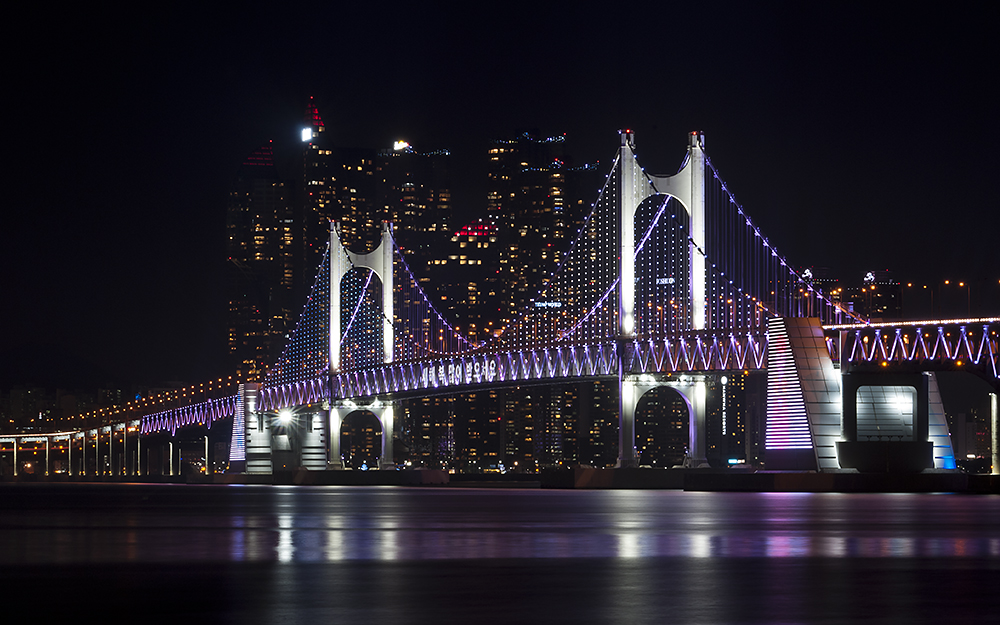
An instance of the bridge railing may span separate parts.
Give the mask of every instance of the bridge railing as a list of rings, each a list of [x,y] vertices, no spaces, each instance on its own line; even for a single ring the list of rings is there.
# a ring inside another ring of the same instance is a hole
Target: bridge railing
[[[843,367],[860,366],[887,366],[891,364],[912,363],[921,367],[973,370],[991,379],[1000,379],[1000,318],[913,321],[862,325],[824,325],[831,356]]]

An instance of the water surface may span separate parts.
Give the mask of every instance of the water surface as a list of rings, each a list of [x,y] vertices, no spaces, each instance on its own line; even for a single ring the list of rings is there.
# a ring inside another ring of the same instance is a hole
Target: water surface
[[[1000,605],[992,589],[1000,579],[1000,497],[944,494],[875,495],[871,494],[699,493],[675,491],[595,491],[371,487],[19,484],[0,487],[0,582],[20,601],[47,601],[53,615],[93,603],[115,608],[104,615],[112,621],[166,622],[189,616],[223,622],[569,622],[800,623],[951,621],[956,613],[990,620]]]

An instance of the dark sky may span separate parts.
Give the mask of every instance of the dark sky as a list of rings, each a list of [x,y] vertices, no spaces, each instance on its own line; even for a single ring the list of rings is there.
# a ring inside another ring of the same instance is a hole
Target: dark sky
[[[568,135],[568,149],[578,161],[612,161],[622,126],[635,129],[639,159],[651,171],[673,171],[683,156],[686,131],[704,130],[709,154],[741,202],[774,244],[795,264],[829,266],[849,280],[870,268],[892,268],[902,280],[965,279],[999,287],[1000,211],[994,193],[998,160],[996,9],[900,6],[899,11],[839,3],[739,4],[716,11],[670,7],[668,3],[535,3],[500,9],[427,2],[358,9],[243,3],[230,13],[187,6],[21,10],[4,25],[5,81],[7,155],[0,250],[3,268],[0,314],[0,389],[16,383],[63,384],[204,379],[221,374],[223,302],[218,284],[224,262],[223,231],[226,192],[243,157],[268,139],[282,152],[294,150],[305,101],[315,95],[336,144],[380,148],[403,136],[419,149],[448,147],[464,162],[481,160],[486,139],[529,127]],[[481,211],[481,181],[472,167],[468,186],[459,190],[460,209]]]

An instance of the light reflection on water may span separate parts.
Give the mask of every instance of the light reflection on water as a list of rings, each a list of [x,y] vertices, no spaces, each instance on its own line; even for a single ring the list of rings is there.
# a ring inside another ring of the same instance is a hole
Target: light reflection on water
[[[280,530],[276,534],[258,534],[253,549],[235,549],[230,553],[234,561],[277,560],[283,562],[301,561],[485,559],[498,558],[638,558],[661,557],[718,558],[832,558],[995,557],[1000,555],[1000,538],[978,539],[951,538],[827,537],[776,535],[762,537],[714,536],[707,534],[668,537],[635,533],[572,536],[540,532],[531,533],[511,532],[485,534],[453,531],[403,532],[398,531]]]
[[[629,560],[647,558],[976,558],[1000,556],[1000,498],[944,495],[801,495],[627,491],[538,491],[451,489],[353,489],[331,488],[217,490],[225,496],[200,498],[204,491],[135,486],[148,492],[137,504],[130,498],[119,509],[84,504],[70,511],[47,499],[33,505],[0,509],[0,563],[159,562],[304,562],[456,560],[513,558],[607,558]],[[163,495],[178,499],[183,505],[162,505]],[[125,496],[131,492],[123,489],[111,494]]]

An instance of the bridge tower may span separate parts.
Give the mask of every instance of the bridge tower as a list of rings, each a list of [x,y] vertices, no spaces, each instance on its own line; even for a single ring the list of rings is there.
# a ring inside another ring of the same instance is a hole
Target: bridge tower
[[[707,295],[706,247],[705,170],[704,135],[697,131],[689,133],[688,156],[680,171],[671,176],[647,176],[639,166],[634,156],[634,132],[625,129],[621,133],[620,237],[619,260],[619,374],[620,390],[619,467],[634,467],[639,463],[635,445],[635,409],[642,394],[659,385],[636,381],[624,370],[625,347],[635,339],[635,214],[641,202],[652,195],[658,194],[672,196],[682,204],[689,214],[691,242],[689,246],[690,280],[688,287],[692,306],[692,330],[707,329],[706,299]],[[692,382],[679,390],[689,405],[689,452],[684,464],[689,467],[707,466],[706,441],[706,389],[704,376],[693,376]]]
[[[393,314],[393,258],[392,223],[384,222],[379,246],[368,254],[357,254],[347,249],[342,243],[337,222],[331,222],[330,237],[330,309],[329,359],[331,376],[339,374],[341,365],[341,342],[342,338],[341,317],[342,306],[341,281],[351,268],[368,268],[381,280],[382,289],[383,363],[393,362],[394,341],[392,324]],[[351,402],[331,402],[329,417],[326,421],[326,439],[329,445],[328,468],[341,469],[340,429],[344,418],[356,409],[370,410],[378,419],[382,428],[381,468],[393,468],[393,404],[375,401],[371,406],[358,406]]]

